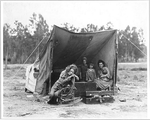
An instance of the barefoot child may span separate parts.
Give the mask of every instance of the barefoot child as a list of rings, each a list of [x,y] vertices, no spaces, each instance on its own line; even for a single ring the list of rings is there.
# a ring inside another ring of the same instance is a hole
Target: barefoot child
[[[92,63],[90,63],[89,67],[86,73],[86,81],[89,82],[94,82],[94,81],[96,78],[96,73],[93,67],[94,67],[94,64]]]

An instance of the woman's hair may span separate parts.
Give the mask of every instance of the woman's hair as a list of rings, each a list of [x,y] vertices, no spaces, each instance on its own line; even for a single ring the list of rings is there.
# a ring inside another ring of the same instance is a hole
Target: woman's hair
[[[98,63],[97,63],[99,67],[99,63],[102,63],[104,67],[106,66],[105,62],[102,60],[98,60]]]
[[[74,64],[70,64],[72,65],[68,65],[65,70],[66,70],[66,74],[67,73],[71,70],[69,69],[74,69],[74,73],[77,74],[78,70],[77,66]]]

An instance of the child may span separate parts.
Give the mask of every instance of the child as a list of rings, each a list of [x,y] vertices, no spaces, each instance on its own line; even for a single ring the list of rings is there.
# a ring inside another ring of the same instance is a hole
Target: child
[[[102,79],[104,81],[109,81],[109,74],[107,68],[103,68],[102,72],[100,74],[100,79]]]
[[[96,73],[93,67],[94,67],[94,64],[92,63],[90,63],[89,67],[86,73],[86,82],[94,82],[94,81],[96,78]]]

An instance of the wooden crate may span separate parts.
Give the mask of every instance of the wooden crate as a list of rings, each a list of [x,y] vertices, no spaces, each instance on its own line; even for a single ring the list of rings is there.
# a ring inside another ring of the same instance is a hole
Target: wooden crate
[[[100,98],[88,97],[83,97],[82,103],[83,102],[87,104],[100,104],[101,103],[99,99]]]
[[[82,101],[87,104],[96,104],[109,103],[113,103],[114,102],[114,98],[111,96],[102,96],[104,97],[96,96],[97,97],[91,96],[87,96],[89,97],[84,97]]]
[[[86,96],[96,96],[94,95],[100,96],[109,95],[109,96],[113,95],[113,91],[86,91]]]
[[[75,86],[77,89],[75,92],[75,97],[79,97],[79,96],[83,97],[86,96],[86,91],[96,91],[96,83],[92,83],[82,82],[77,82],[76,81]]]

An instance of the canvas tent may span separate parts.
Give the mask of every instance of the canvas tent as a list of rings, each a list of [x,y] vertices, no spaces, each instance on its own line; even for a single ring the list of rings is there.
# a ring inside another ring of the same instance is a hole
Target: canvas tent
[[[46,44],[43,50],[40,54],[39,59],[39,75],[36,82],[35,88],[35,92],[37,92],[40,94],[42,94],[44,87],[47,87],[49,92],[50,90],[52,85],[51,84],[54,80],[52,79],[53,77],[51,73],[54,73],[65,68],[66,66],[71,64],[73,63],[77,65],[81,64],[82,58],[86,56],[88,60],[88,62],[91,62],[95,64],[95,68],[97,71],[97,63],[99,59],[105,61],[109,69],[115,85],[116,81],[117,69],[117,30],[113,30],[105,31],[90,33],[77,33],[71,32],[57,26],[54,26],[51,35]],[[48,85],[43,85],[47,82]]]

